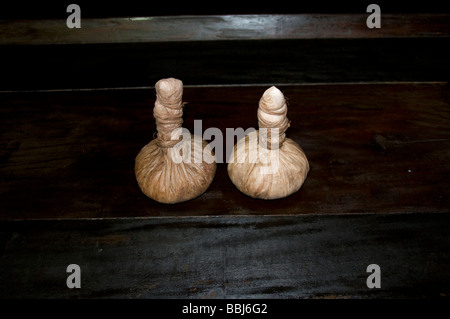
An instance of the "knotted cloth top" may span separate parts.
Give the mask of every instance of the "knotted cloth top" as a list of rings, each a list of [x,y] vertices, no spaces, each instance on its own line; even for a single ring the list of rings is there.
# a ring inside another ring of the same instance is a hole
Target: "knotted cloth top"
[[[287,130],[290,125],[290,121],[287,117],[287,104],[284,95],[279,89],[273,86],[265,91],[259,102],[259,106],[257,115],[259,128],[267,129],[267,135],[260,133],[260,140],[261,144],[266,145],[266,149],[276,149],[281,147],[286,137],[285,131]],[[271,134],[278,131],[278,142]],[[271,130],[276,128],[277,130]]]
[[[166,78],[158,81],[155,86],[156,92],[156,100],[153,112],[156,121],[157,135],[157,145],[164,148],[169,148],[174,146],[180,141],[176,139],[172,139],[172,132],[182,126],[183,120],[182,118],[183,114],[183,109],[184,103],[182,102],[183,88],[183,82],[174,78]]]

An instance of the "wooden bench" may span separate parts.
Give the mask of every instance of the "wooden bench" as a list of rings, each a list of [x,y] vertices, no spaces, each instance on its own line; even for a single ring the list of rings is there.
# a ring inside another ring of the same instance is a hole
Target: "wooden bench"
[[[367,14],[267,14],[248,14],[97,18],[84,19],[81,30],[67,29],[64,19],[4,20],[0,22],[1,77],[0,107],[0,297],[9,298],[448,298],[450,293],[450,181],[450,160],[449,13],[383,14],[381,30],[368,29],[365,23]],[[192,201],[173,205],[159,204],[146,197],[139,189],[134,176],[134,160],[141,147],[153,138],[155,127],[152,111],[155,95],[153,86],[159,78],[174,76],[184,81],[185,127],[193,132],[194,120],[202,120],[203,128],[257,127],[256,110],[260,95],[272,84],[280,88],[288,99],[291,125],[286,135],[302,145],[312,168],[301,190],[289,197],[272,201],[254,200],[237,191],[227,176],[226,163],[218,164],[216,176],[207,192]],[[82,289],[69,289],[66,285],[68,264],[79,264],[82,274]],[[366,284],[370,263],[381,267],[382,288],[369,289]]]

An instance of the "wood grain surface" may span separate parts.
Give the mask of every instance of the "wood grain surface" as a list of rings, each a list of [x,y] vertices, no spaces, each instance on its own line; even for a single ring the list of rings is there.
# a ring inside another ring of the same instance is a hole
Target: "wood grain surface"
[[[428,38],[333,39],[222,41],[176,42],[116,44],[62,45],[9,45],[1,46],[2,56],[0,63],[2,74],[0,78],[0,91],[5,91],[145,87],[152,86],[161,78],[172,76],[182,79],[186,85],[210,85],[292,83],[393,82],[403,81],[414,82],[437,81],[448,81],[450,72],[448,37]]]
[[[162,16],[98,19],[82,19],[82,27],[78,29],[71,29],[66,26],[66,19],[36,20],[6,20],[0,21],[0,45],[72,44],[135,43],[144,42],[151,43],[155,42],[247,40],[345,38],[363,38],[446,37],[450,35],[449,21],[450,14],[383,14],[383,28],[371,29],[367,27],[366,20],[370,14],[364,12],[360,14],[303,14],[229,15],[193,16]]]
[[[213,3],[205,0],[173,3],[169,2],[155,2],[132,0],[125,2],[115,2],[104,0],[89,1],[79,0],[75,2],[80,6],[82,18],[92,18],[96,19],[105,18],[128,17],[168,16],[191,15],[226,15],[259,14],[352,14],[365,14],[368,6],[374,2],[370,0],[360,0],[334,1],[330,0],[314,1],[298,1],[280,0],[272,5],[262,4],[249,1],[231,0]],[[42,0],[37,2],[33,0],[23,0],[19,2],[5,2],[0,13],[0,19],[24,19],[33,20],[56,19],[65,19],[70,15],[66,11],[68,5],[74,2],[70,0]],[[425,2],[414,2],[406,0],[390,1],[386,0],[379,0],[375,2],[380,6],[382,14],[396,14],[449,13],[448,7],[441,0],[429,0]]]
[[[58,298],[121,298],[161,298],[210,299],[267,298],[350,299],[371,298],[449,299],[450,293],[450,274],[447,269],[450,259],[449,214],[403,214],[399,215],[368,215],[272,217],[123,219],[108,220],[0,221],[0,295],[1,299],[24,298]],[[71,264],[78,264],[81,270],[81,289],[68,289],[66,267]],[[368,277],[367,266],[375,263],[381,268],[381,288],[368,289],[366,282]]]
[[[3,3],[0,12],[0,280],[0,297],[17,317],[27,308],[36,316],[38,309],[21,302],[27,299],[120,298],[175,299],[253,298],[300,299],[450,299],[450,222],[450,154],[449,27],[448,12],[433,0],[422,3],[377,1],[382,10],[382,29],[368,30],[365,25],[366,8],[372,1],[324,2],[277,2],[276,6],[233,5],[231,1],[195,6],[191,1],[176,6],[168,2],[156,7],[153,2],[76,2],[82,6],[82,29],[68,30],[65,25],[67,1],[26,1]],[[155,126],[152,114],[157,79],[172,76],[182,79],[186,85],[184,126],[193,132],[195,120],[202,120],[202,130],[256,127],[257,101],[269,85],[277,85],[288,99],[291,125],[286,135],[302,145],[312,168],[300,192],[276,201],[253,200],[238,191],[228,178],[225,163],[219,164],[213,183],[204,195],[185,203],[170,205],[156,203],[140,192],[133,171],[135,155],[154,137]],[[67,265],[76,263],[81,267],[81,289],[67,289]],[[379,264],[381,271],[381,289],[369,289],[366,283],[369,264]],[[165,304],[172,311],[179,311],[180,303]],[[46,317],[52,312],[50,307],[41,306]],[[389,309],[371,304],[370,311]],[[70,304],[70,313],[82,310]],[[131,307],[121,307],[129,317]],[[20,299],[17,305],[10,299]]]
[[[449,212],[450,208],[450,146],[449,92],[447,83],[296,85],[279,86],[289,101],[288,117],[292,122],[286,134],[303,148],[312,168],[301,190],[288,198],[272,201],[251,199],[237,190],[228,178],[225,163],[219,164],[212,185],[203,195],[191,201],[174,205],[158,204],[141,193],[136,182],[134,172],[134,160],[140,149],[153,138],[155,127],[152,111],[155,95],[153,88],[134,90],[110,90],[67,92],[1,93],[0,98],[0,174],[1,178],[0,207],[0,219],[97,218],[167,216],[281,215],[318,214],[416,213]],[[223,144],[226,148],[225,132],[227,128],[257,128],[256,112],[259,99],[267,86],[200,87],[185,87],[184,101],[188,102],[184,112],[184,126],[194,134],[194,120],[202,120],[202,132],[211,127],[218,127],[224,134]]]

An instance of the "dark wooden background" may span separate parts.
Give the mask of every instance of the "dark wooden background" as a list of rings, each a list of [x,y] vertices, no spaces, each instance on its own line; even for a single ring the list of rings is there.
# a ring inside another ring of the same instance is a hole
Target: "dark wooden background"
[[[225,15],[248,14],[292,14],[305,13],[309,14],[324,13],[365,13],[368,5],[374,3],[378,4],[381,8],[383,13],[449,13],[449,8],[442,1],[434,0],[429,0],[425,2],[416,2],[405,0],[376,0],[318,1],[298,1],[280,0],[270,5],[248,1],[229,0],[225,2],[218,1],[214,2],[204,0],[185,2],[177,2],[174,6],[173,2],[155,2],[132,0],[125,2],[114,2],[106,0],[44,0],[38,1],[24,0],[20,2],[7,2],[2,5],[3,10],[0,10],[0,19],[25,19],[30,20],[67,18],[66,9],[69,4],[76,3],[82,8],[82,15],[86,18],[135,17],[162,16],[189,15]]]
[[[447,114],[449,97],[448,83],[433,83],[333,84],[283,85],[278,86],[288,98],[291,124],[287,135],[302,146],[310,162],[311,170],[302,190],[287,198],[266,202],[247,198],[234,187],[227,175],[225,157],[227,140],[225,134],[227,128],[257,128],[256,110],[259,98],[267,87],[263,85],[218,87],[187,87],[184,92],[185,106],[184,126],[194,134],[194,120],[202,120],[203,131],[210,127],[218,127],[223,133],[222,139],[224,148],[214,182],[206,193],[192,201],[175,205],[159,204],[145,197],[137,186],[134,173],[134,160],[140,149],[151,140],[156,131],[152,110],[155,99],[153,89],[131,89],[91,91],[4,93],[1,97],[0,133],[2,137],[1,165],[3,178],[0,199],[0,217],[5,219],[142,217],[157,216],[344,214],[355,213],[404,213],[447,212],[450,208],[448,181],[450,169],[450,120]]]
[[[0,297],[4,299],[43,298],[230,298],[449,299],[450,291],[449,261],[450,257],[450,165],[449,20],[445,10],[430,2],[425,6],[379,3],[382,9],[382,32],[367,29],[365,22],[367,4],[302,5],[292,12],[290,7],[260,8],[231,6],[151,9],[143,6],[108,6],[105,10],[81,1],[82,16],[90,20],[77,36],[64,28],[67,3],[59,10],[48,0],[37,10],[35,4],[12,5],[7,13],[1,10],[0,21],[0,232]],[[203,128],[256,127],[256,104],[267,86],[277,85],[288,97],[291,126],[286,134],[303,146],[312,168],[302,189],[288,198],[272,201],[252,200],[238,191],[228,179],[225,163],[219,164],[214,181],[206,193],[190,202],[173,205],[158,204],[140,193],[133,172],[134,159],[141,147],[151,140],[156,129],[152,115],[155,81],[170,75],[185,81],[185,127],[193,132],[194,119],[203,119]],[[188,36],[199,30],[186,30],[180,22],[180,13],[187,14],[214,35],[225,33],[214,21],[221,14],[260,14],[261,31],[253,25],[230,24],[234,31],[221,39],[210,38],[206,33],[190,41]],[[82,289],[66,288],[66,266],[79,263],[82,273]],[[374,263],[381,267],[382,288],[367,289],[367,266]],[[124,19],[123,17],[157,16],[172,29],[159,33],[148,32],[161,25]],[[281,26],[286,13],[298,23],[273,35],[267,21],[278,15]],[[105,25],[117,26],[115,35]]]

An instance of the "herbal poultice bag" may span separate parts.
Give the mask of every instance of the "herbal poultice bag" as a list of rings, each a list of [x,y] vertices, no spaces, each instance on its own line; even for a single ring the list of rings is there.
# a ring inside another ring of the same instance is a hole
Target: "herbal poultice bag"
[[[200,137],[190,134],[187,130],[182,128],[183,104],[182,100],[183,84],[180,80],[172,78],[159,80],[156,84],[156,100],[153,112],[156,121],[157,137],[142,148],[135,160],[135,173],[138,184],[143,193],[149,197],[161,203],[177,203],[190,200],[205,192],[213,180],[216,170],[216,163],[214,154],[206,142]]]
[[[236,143],[228,161],[228,174],[234,185],[242,192],[253,198],[268,199],[277,199],[286,197],[298,191],[304,182],[309,171],[309,163],[303,151],[298,144],[291,139],[286,137],[285,132],[290,125],[287,115],[287,106],[283,93],[273,86],[266,90],[260,100],[257,114],[259,130],[251,132]]]

